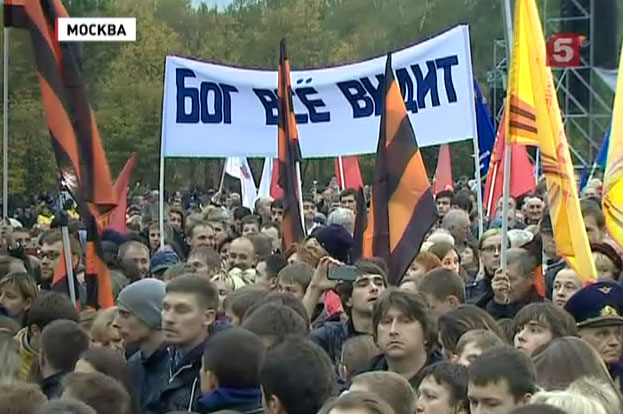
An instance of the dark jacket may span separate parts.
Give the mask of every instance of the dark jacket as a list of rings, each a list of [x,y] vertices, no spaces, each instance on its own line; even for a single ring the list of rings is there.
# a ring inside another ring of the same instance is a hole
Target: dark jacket
[[[541,297],[533,286],[528,294],[523,298],[516,302],[508,304],[502,304],[498,303],[492,298],[484,309],[495,319],[509,318],[513,319],[518,312],[525,306],[531,303],[542,302],[545,298]]]
[[[169,353],[167,347],[164,345],[149,356],[146,359],[141,351],[137,351],[128,359],[127,364],[134,393],[141,410],[145,410],[150,402],[155,402],[159,400],[160,384],[168,377],[169,359]]]
[[[49,400],[60,398],[60,397],[63,392],[62,380],[69,372],[61,372],[48,377],[42,380],[40,384],[40,387],[43,393],[47,398]]]
[[[312,331],[310,336],[311,340],[323,348],[333,362],[335,367],[339,366],[343,345],[349,338],[362,334],[356,331],[350,319],[345,322],[327,322]]]
[[[560,258],[548,259],[545,267],[544,278],[546,289],[546,296],[550,299],[552,298],[553,288],[555,278],[559,271],[563,269],[566,265],[565,259]]]
[[[158,401],[149,401],[145,413],[164,414],[175,411],[194,411],[195,406],[200,394],[200,371],[202,364],[202,357],[204,352],[205,342],[199,345],[182,357],[177,348],[173,346],[168,346],[168,361],[169,359],[168,371],[162,378],[157,392],[158,396]]]
[[[485,270],[484,277],[477,279],[479,274],[474,275],[472,279],[467,282],[465,287],[467,303],[475,305],[483,309],[493,298],[493,291],[491,285],[493,275],[488,274]]]
[[[443,360],[443,356],[441,354],[438,350],[434,350],[429,353],[428,359],[420,371],[408,380],[413,389],[417,390],[422,380],[422,373],[426,367],[435,363]],[[357,374],[366,372],[379,371],[388,371],[388,364],[384,353],[375,357],[367,364],[365,368],[358,372]]]
[[[258,386],[257,388],[236,389],[230,388],[220,388],[208,394],[203,395],[197,403],[196,412],[203,414],[213,414],[221,411],[228,410],[236,411],[242,414],[263,414],[262,399],[262,394],[261,390]]]

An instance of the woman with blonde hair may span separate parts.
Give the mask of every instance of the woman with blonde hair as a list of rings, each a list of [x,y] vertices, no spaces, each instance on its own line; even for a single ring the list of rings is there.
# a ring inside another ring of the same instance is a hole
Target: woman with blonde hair
[[[0,280],[0,303],[9,313],[15,319],[23,326],[27,320],[28,312],[34,301],[39,294],[39,289],[33,279],[26,273],[11,273]]]
[[[550,405],[561,409],[567,414],[608,414],[604,408],[595,400],[584,395],[571,392],[567,390],[562,391],[542,391],[535,393],[531,399],[531,403],[544,404]]]
[[[115,307],[100,311],[99,310],[93,321],[90,332],[93,345],[108,348],[123,353],[124,351],[124,346],[123,341],[116,326],[114,324],[118,311],[116,307]]]

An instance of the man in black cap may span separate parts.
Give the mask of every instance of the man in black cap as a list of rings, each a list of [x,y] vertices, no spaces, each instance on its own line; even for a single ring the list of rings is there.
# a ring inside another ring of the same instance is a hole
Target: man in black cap
[[[587,286],[581,289],[570,298],[565,305],[565,309],[573,316],[577,324],[579,336],[594,347],[599,353],[606,364],[615,382],[621,387],[623,376],[623,365],[620,361],[622,346],[623,316],[623,287],[614,281],[602,281]]]

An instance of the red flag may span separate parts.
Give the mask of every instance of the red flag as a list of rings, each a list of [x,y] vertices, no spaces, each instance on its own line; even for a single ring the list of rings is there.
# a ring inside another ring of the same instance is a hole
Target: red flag
[[[436,195],[442,191],[448,190],[453,191],[453,183],[451,161],[449,146],[448,144],[443,144],[440,148],[436,170],[433,182],[433,194]]]
[[[355,189],[363,187],[363,183],[358,161],[358,156],[344,156],[342,159],[342,163],[345,185],[342,185],[339,161],[339,157],[335,158],[335,175],[337,178],[339,189]]]
[[[484,199],[486,212],[489,217],[495,216],[496,205],[503,193],[505,146],[504,114],[502,120],[499,125],[488,174],[486,181]],[[511,167],[510,190],[510,196],[515,198],[535,190],[535,183],[533,171],[533,167],[528,156],[526,146],[517,144],[511,144]]]
[[[117,179],[114,185],[114,190],[117,195],[118,202],[117,207],[112,210],[108,213],[103,215],[98,218],[98,222],[101,227],[123,233],[127,231],[126,215],[127,205],[127,198],[128,188],[132,171],[136,160],[136,154],[132,154],[117,178]]]
[[[272,172],[272,176],[270,190],[270,196],[275,200],[279,199],[283,199],[283,194],[284,194],[283,190],[279,186],[279,163],[277,159],[273,163]]]

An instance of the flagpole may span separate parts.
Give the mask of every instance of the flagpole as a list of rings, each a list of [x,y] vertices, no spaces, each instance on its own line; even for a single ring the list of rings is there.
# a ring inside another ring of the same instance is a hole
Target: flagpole
[[[535,185],[537,185],[538,184],[539,170],[540,149],[540,148],[537,147],[535,158],[535,170],[534,175]]]
[[[492,203],[493,201],[492,199],[497,179],[497,172],[499,164],[499,162],[496,162],[493,167],[493,175],[491,180],[491,184],[488,196],[487,215],[488,216],[490,216],[491,212]],[[489,174],[491,173],[490,171]]]
[[[3,218],[8,217],[8,98],[9,84],[8,86],[9,78],[8,74],[9,52],[9,29],[5,26],[4,29],[3,72],[3,191],[2,195],[3,205]]]
[[[338,156],[338,161],[340,177],[342,186],[342,190],[343,192],[346,188],[345,178],[344,174],[343,159],[341,155]]]
[[[478,229],[478,240],[483,233],[484,225],[483,209],[482,190],[481,176],[480,165],[480,153],[479,149],[478,136],[475,136],[473,140],[474,149],[475,169],[475,175],[477,187],[477,192],[478,214],[479,218]]]
[[[296,164],[297,185],[298,195],[299,210],[300,214],[300,218],[302,225],[303,233],[306,234],[306,227],[304,219],[303,211],[302,190],[302,184],[300,166],[300,161],[297,161]]]
[[[505,272],[507,269],[508,234],[508,206],[510,187],[511,159],[511,149],[507,140],[505,143],[504,169],[503,192],[503,218],[502,235],[501,258],[501,267]],[[512,21],[511,4],[510,0],[504,0],[506,28],[508,45],[507,62],[508,72],[510,75],[511,63],[511,57],[513,46],[513,32]],[[507,128],[504,124],[502,128]],[[505,123],[509,120],[505,119]]]
[[[226,158],[224,163],[220,181],[219,188],[219,194],[221,193],[224,185],[224,181],[225,177],[228,158]]]
[[[75,308],[76,306],[76,295],[75,290],[73,269],[72,262],[71,248],[68,227],[66,222],[61,227],[62,238],[63,246],[63,250],[65,257],[66,273],[70,299]]]

